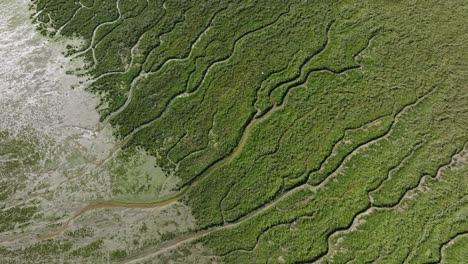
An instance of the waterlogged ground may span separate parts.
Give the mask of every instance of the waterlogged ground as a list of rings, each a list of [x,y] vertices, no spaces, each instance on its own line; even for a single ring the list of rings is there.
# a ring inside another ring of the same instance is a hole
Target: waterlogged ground
[[[468,128],[467,61],[466,1],[199,1],[157,0],[153,1],[87,0],[74,1],[32,0],[33,23],[45,38],[39,37],[28,22],[27,2],[1,3],[3,57],[9,61],[2,66],[2,105],[5,122],[0,130],[2,170],[0,255],[9,262],[33,262],[216,263],[468,263],[466,253],[468,220]],[[85,93],[84,87],[99,97]],[[85,78],[70,77],[66,72]]]
[[[72,62],[62,54],[66,44],[45,38],[36,31],[30,19],[29,1],[0,0],[0,92],[0,255],[3,263],[26,263],[38,260],[85,262],[87,258],[103,261],[109,261],[145,245],[156,244],[161,239],[195,227],[189,208],[179,203],[160,208],[135,209],[118,207],[92,210],[74,218],[85,207],[96,202],[112,200],[135,201],[155,200],[170,193],[176,181],[157,168],[153,158],[140,150],[118,151],[118,143],[113,138],[109,126],[101,124],[95,108],[98,102],[95,96],[85,91],[86,79],[65,73],[81,66],[79,61]],[[141,174],[146,181],[136,183],[131,176]],[[68,40],[79,46],[80,40]]]

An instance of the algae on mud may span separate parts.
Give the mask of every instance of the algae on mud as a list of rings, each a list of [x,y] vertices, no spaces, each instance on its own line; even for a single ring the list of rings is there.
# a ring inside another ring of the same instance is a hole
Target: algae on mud
[[[26,263],[47,261],[52,263],[75,262],[109,262],[111,253],[121,249],[136,251],[158,243],[162,240],[194,228],[194,220],[189,208],[179,203],[163,208],[126,210],[119,208],[90,212],[82,218],[75,220],[67,230],[53,240],[41,241],[36,238],[59,228],[77,212],[91,202],[121,198],[142,186],[151,192],[152,197],[170,195],[177,178],[172,176],[162,187],[162,181],[167,180],[167,175],[154,165],[154,158],[124,150],[115,151],[116,141],[112,136],[110,127],[99,123],[100,116],[95,109],[99,102],[96,95],[84,91],[85,77],[66,74],[69,69],[85,68],[80,58],[72,61],[63,55],[68,45],[80,45],[85,41],[76,36],[71,39],[51,39],[40,35],[31,21],[33,15],[29,0],[14,1],[0,1],[0,53],[2,60],[0,68],[0,258],[2,263]],[[134,172],[138,171],[151,173],[153,182],[130,181],[119,175],[123,167],[131,167]],[[117,189],[112,186],[114,179],[129,185]],[[140,197],[131,197],[136,200],[149,198],[140,192]]]

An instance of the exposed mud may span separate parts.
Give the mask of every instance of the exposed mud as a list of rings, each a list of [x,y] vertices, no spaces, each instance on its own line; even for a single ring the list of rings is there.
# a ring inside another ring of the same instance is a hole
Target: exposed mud
[[[113,250],[117,248],[137,249],[145,244],[153,244],[161,240],[165,233],[179,233],[195,227],[194,220],[187,206],[177,203],[164,208],[146,209],[132,209],[116,208],[110,201],[110,209],[96,211],[77,221],[72,221],[74,215],[80,214],[80,210],[97,201],[122,200],[156,199],[160,195],[167,195],[174,186],[173,179],[156,167],[151,157],[137,150],[138,157],[114,160],[120,156],[114,153],[117,143],[112,136],[112,130],[99,122],[99,115],[95,108],[99,102],[96,96],[85,91],[86,80],[65,72],[83,67],[83,63],[75,60],[71,62],[63,53],[67,44],[41,36],[36,30],[30,19],[29,1],[24,0],[14,1],[0,0],[0,76],[0,184],[7,187],[7,191],[0,193],[0,210],[7,212],[23,208],[35,208],[34,213],[0,228],[0,246],[10,250],[16,250],[41,242],[37,238],[65,224],[71,231],[86,227],[95,231],[91,237],[75,239],[73,248],[95,239],[104,239],[104,249]],[[129,189],[138,188],[141,183],[119,175],[120,193],[116,196],[114,183],[117,173],[127,173],[115,167],[118,163],[124,168],[127,164],[151,179],[152,184],[143,197],[133,197]],[[131,238],[139,234],[141,242],[133,243]],[[137,232],[143,223],[148,232]],[[68,234],[61,234],[56,240],[63,240]],[[14,260],[21,260],[21,251],[17,251],[18,256]],[[76,45],[80,40],[66,40]],[[120,231],[118,236],[114,233],[117,227]]]

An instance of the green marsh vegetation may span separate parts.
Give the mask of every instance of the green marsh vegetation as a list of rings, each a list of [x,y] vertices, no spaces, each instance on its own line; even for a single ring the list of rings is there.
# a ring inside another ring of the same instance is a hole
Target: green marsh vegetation
[[[190,205],[201,229],[216,228],[196,240],[227,263],[270,262],[290,263],[318,261],[340,263],[349,262],[413,263],[438,262],[445,251],[448,258],[458,259],[457,241],[448,242],[468,230],[468,181],[466,168],[468,104],[466,65],[468,54],[464,46],[468,38],[465,28],[468,5],[463,1],[360,1],[125,1],[54,1],[40,0],[35,2],[39,24],[64,37],[78,36],[83,39],[83,47],[70,47],[69,56],[83,56],[88,63],[87,74],[96,81],[90,83],[89,90],[101,95],[101,119],[113,125],[117,138],[126,142],[124,148],[146,150],[165,171],[173,171],[180,179],[179,188],[189,187],[182,200]]]

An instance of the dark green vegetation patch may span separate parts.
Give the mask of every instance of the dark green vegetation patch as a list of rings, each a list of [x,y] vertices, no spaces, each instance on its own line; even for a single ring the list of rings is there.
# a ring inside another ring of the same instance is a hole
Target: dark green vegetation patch
[[[197,239],[227,263],[272,262],[287,263],[321,261],[339,263],[353,262],[408,263],[438,262],[444,254],[455,263],[465,260],[468,209],[467,131],[468,109],[468,30],[468,3],[464,1],[130,1],[53,1],[41,0],[36,3],[40,27],[67,37],[78,36],[84,40],[83,46],[69,47],[69,55],[83,57],[87,63],[86,71],[94,80],[88,88],[102,97],[99,109],[103,121],[111,123],[126,148],[142,148],[155,157],[164,171],[174,171],[181,180],[179,187],[186,190],[184,201],[192,207],[200,229],[214,228]],[[112,258],[119,259],[127,257],[127,251],[114,251]],[[85,246],[75,254],[91,254]]]

